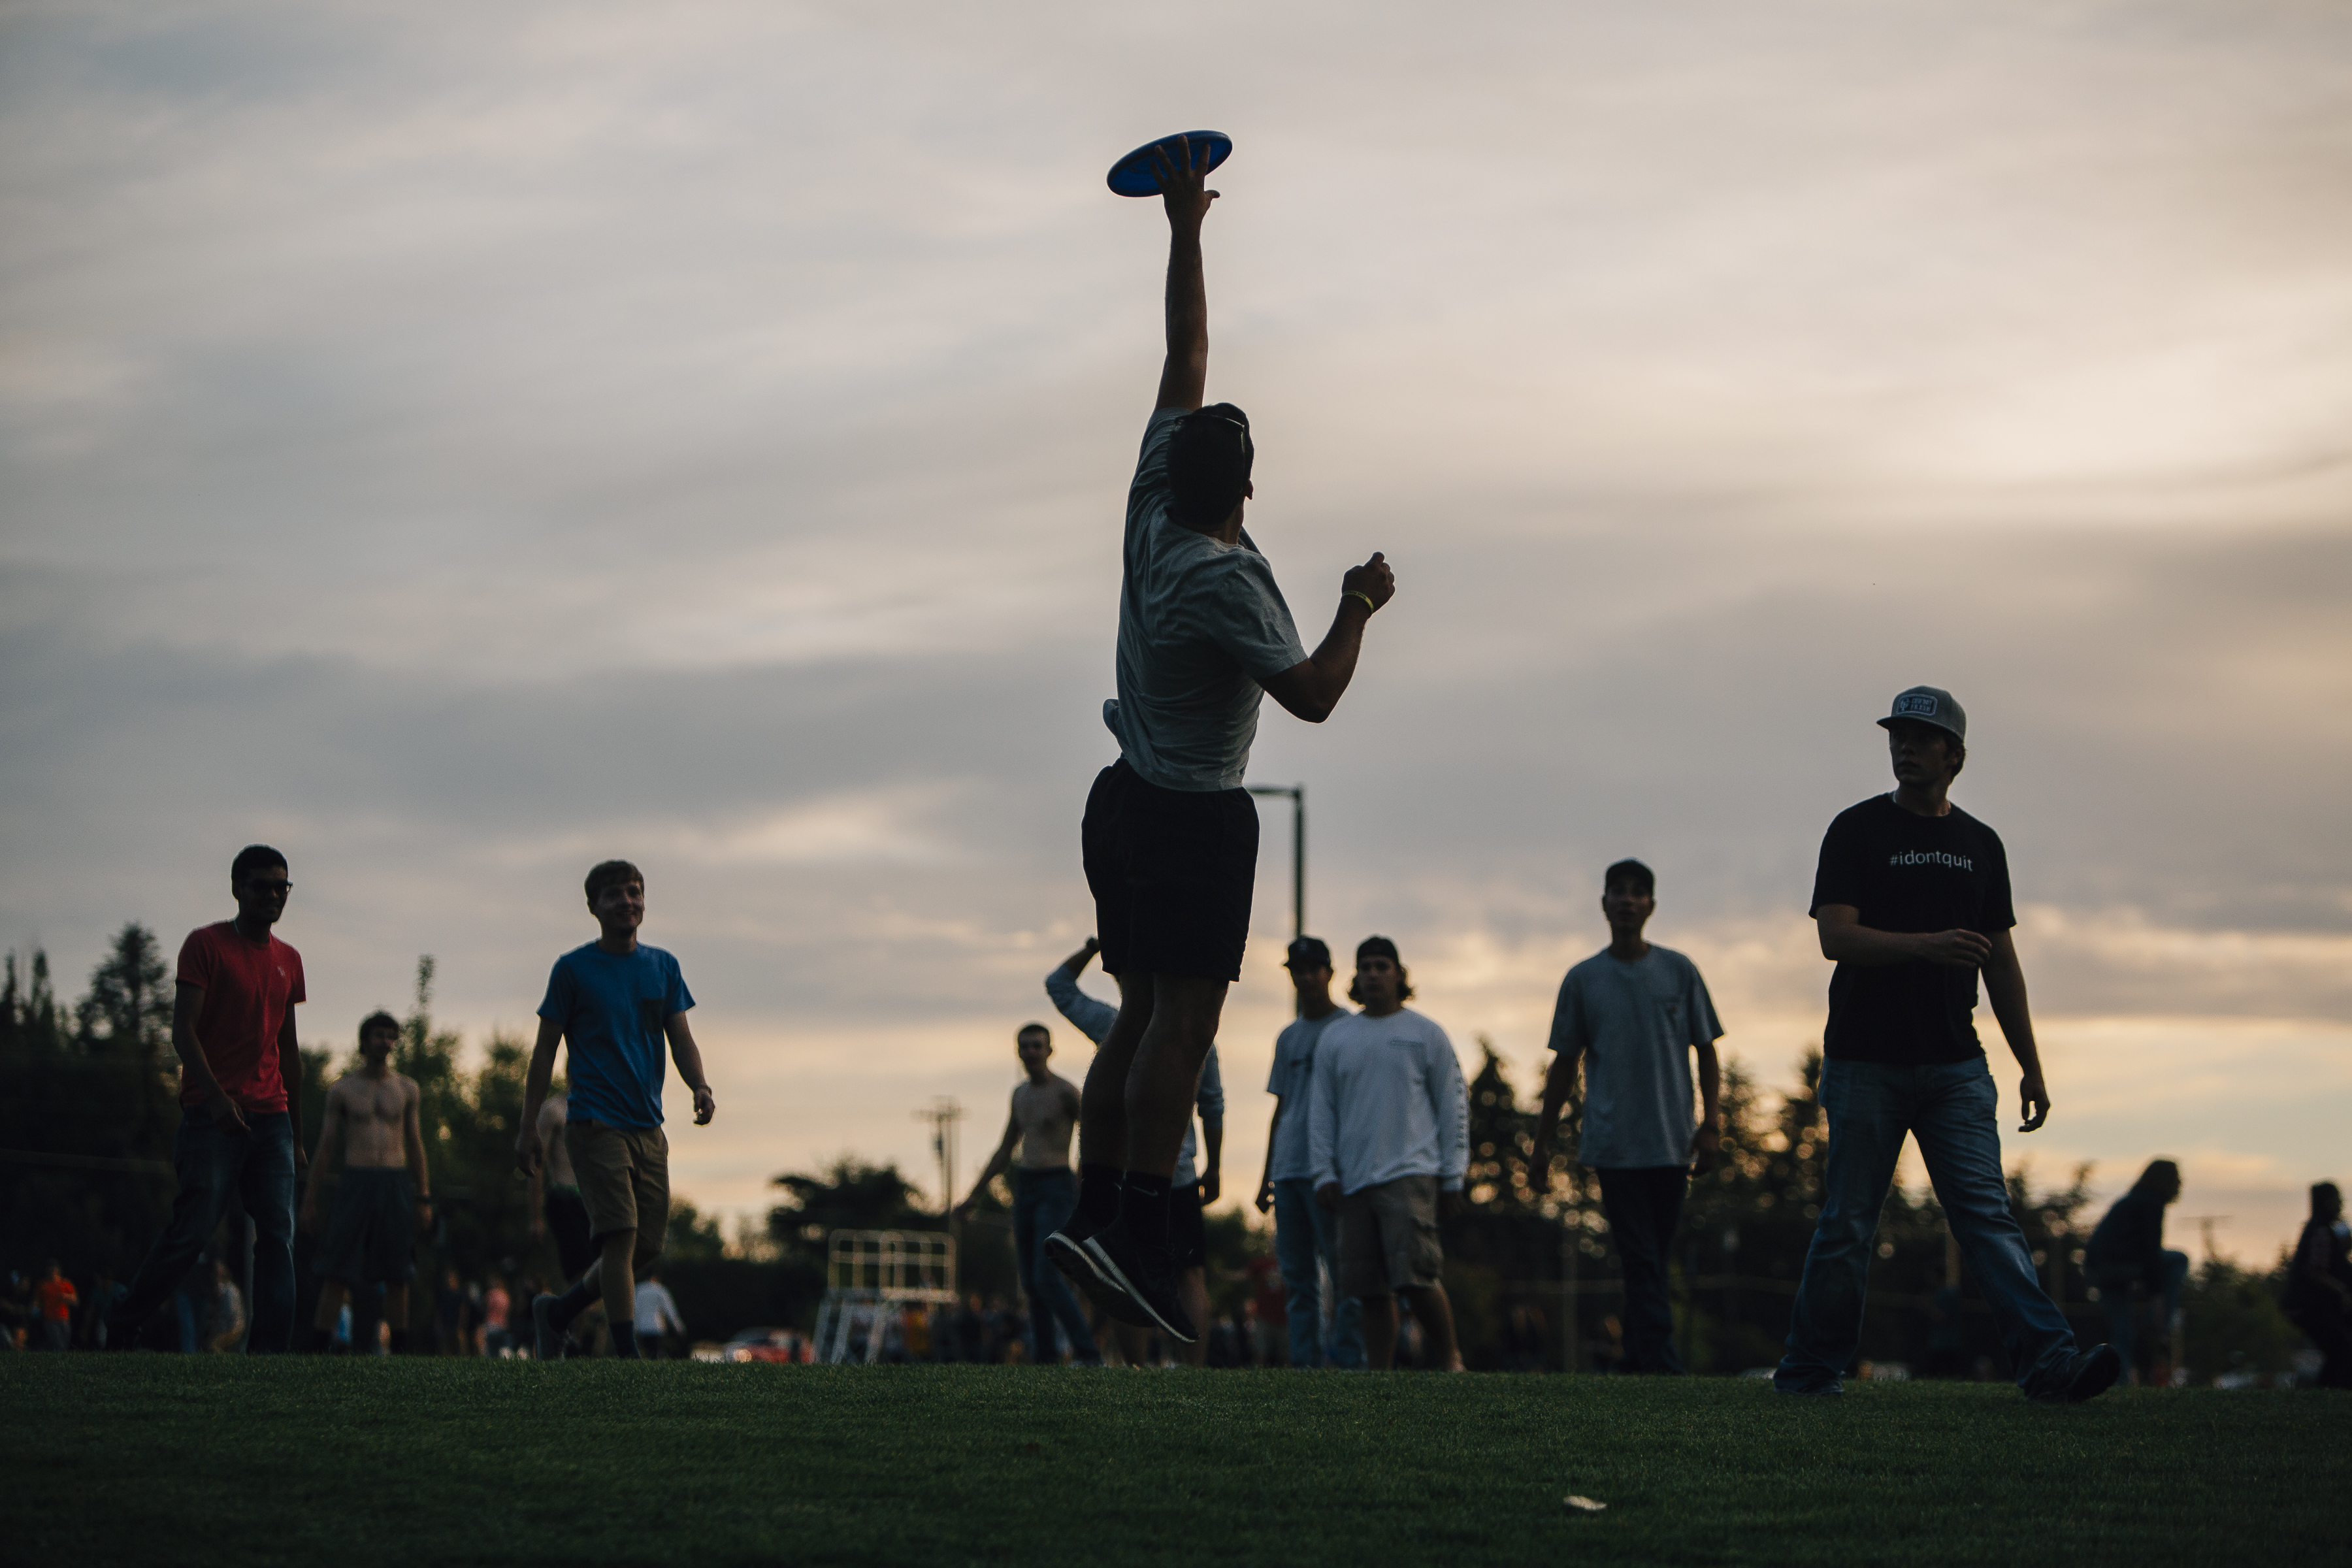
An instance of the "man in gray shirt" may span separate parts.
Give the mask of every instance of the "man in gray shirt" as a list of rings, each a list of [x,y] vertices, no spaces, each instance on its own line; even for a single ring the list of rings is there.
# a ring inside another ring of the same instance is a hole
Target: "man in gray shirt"
[[[1297,1016],[1279,1035],[1267,1091],[1276,1098],[1256,1207],[1276,1219],[1276,1258],[1286,1289],[1290,1366],[1304,1369],[1363,1367],[1365,1355],[1359,1298],[1339,1291],[1339,1217],[1316,1202],[1309,1140],[1312,1076],[1318,1045],[1328,1027],[1349,1014],[1330,998],[1331,954],[1322,940],[1303,935],[1290,942],[1286,962],[1298,1001]],[[1327,1270],[1335,1286],[1332,1321],[1328,1339],[1324,1331],[1321,1277]]]
[[[1577,1160],[1596,1172],[1624,1280],[1624,1370],[1680,1373],[1667,1283],[1667,1260],[1692,1170],[1704,1173],[1714,1163],[1719,1142],[1719,1063],[1714,1042],[1721,1034],[1704,980],[1686,956],[1646,942],[1642,931],[1655,908],[1654,874],[1644,864],[1629,858],[1606,871],[1601,908],[1612,931],[1611,946],[1570,969],[1561,984],[1549,1045],[1554,1052],[1528,1167],[1538,1190],[1549,1187],[1552,1138],[1582,1058],[1587,1083]],[[1698,1060],[1702,1116],[1693,1124],[1690,1055]]]
[[[1200,228],[1214,198],[1186,140],[1155,160],[1171,237],[1166,287],[1166,358],[1127,506],[1116,667],[1118,697],[1104,709],[1121,757],[1097,778],[1086,807],[1081,839],[1105,969],[1119,982],[1121,1007],[1083,1086],[1078,1213],[1047,1241],[1048,1256],[1109,1315],[1191,1344],[1197,1333],[1180,1300],[1170,1233],[1171,1175],[1227,987],[1239,978],[1255,879],[1258,820],[1243,780],[1263,692],[1309,723],[1327,718],[1352,679],[1366,622],[1393,593],[1393,576],[1379,554],[1345,574],[1331,628],[1313,655],[1307,654],[1266,560],[1242,526],[1255,453],[1246,416],[1229,403],[1202,407],[1209,343]]]

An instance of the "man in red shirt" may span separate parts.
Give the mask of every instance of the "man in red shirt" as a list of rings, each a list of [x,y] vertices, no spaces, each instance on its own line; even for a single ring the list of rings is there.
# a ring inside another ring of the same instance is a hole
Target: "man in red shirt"
[[[237,854],[231,868],[236,919],[197,929],[184,941],[177,963],[173,1041],[182,1067],[182,1121],[173,1147],[179,1186],[170,1220],[108,1321],[109,1348],[132,1349],[145,1321],[168,1298],[206,1247],[234,1193],[255,1227],[249,1351],[283,1353],[290,1347],[295,1292],[292,1248],[297,1168],[308,1163],[296,1136],[301,1075],[293,1008],[306,997],[300,955],[271,933],[290,892],[287,858],[274,848],[254,845]]]
[[[32,1344],[37,1349],[62,1351],[70,1347],[72,1313],[79,1300],[75,1286],[64,1277],[60,1264],[53,1259],[47,1264],[45,1278],[36,1284],[34,1293],[38,1311]]]

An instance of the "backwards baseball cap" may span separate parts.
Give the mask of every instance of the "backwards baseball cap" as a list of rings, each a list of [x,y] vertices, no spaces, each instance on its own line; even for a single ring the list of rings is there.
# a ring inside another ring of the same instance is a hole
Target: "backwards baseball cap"
[[[1284,966],[1296,970],[1330,969],[1331,956],[1328,946],[1321,939],[1301,936],[1289,942]]]
[[[1889,715],[1875,721],[1882,727],[1890,728],[1896,722],[1909,721],[1941,729],[1965,742],[1967,721],[1965,711],[1948,690],[1927,686],[1915,686],[1895,696]]]

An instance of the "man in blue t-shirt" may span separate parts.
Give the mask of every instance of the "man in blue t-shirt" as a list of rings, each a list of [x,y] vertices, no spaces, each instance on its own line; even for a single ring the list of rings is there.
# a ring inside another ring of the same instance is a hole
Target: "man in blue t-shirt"
[[[2072,1402],[2094,1397],[2113,1384],[2122,1363],[2111,1346],[2080,1350],[2063,1313],[2042,1289],[2003,1181],[1998,1125],[1998,1093],[1972,1022],[1979,978],[2020,1070],[2024,1133],[2040,1129],[2051,1110],[2011,929],[2015,925],[2005,849],[1994,831],[1949,802],[1950,786],[1966,762],[1966,713],[1948,690],[1918,686],[1898,694],[1885,719],[1895,788],[1840,813],[1823,839],[1811,906],[1824,958],[1835,962],[1818,1092],[1831,1131],[1822,1205],[1803,1269],[1776,1389],[1790,1394],[1835,1394],[1859,1344],[1869,1260],[1880,1214],[1906,1136],[1914,1137],[1970,1278],[1992,1311],[2017,1384],[2032,1398]]]
[[[1623,1371],[1680,1374],[1668,1285],[1668,1259],[1691,1175],[1709,1170],[1719,1149],[1719,1061],[1714,1042],[1723,1034],[1702,976],[1687,956],[1646,942],[1643,931],[1655,910],[1654,875],[1642,861],[1626,858],[1606,869],[1601,907],[1612,931],[1611,945],[1569,970],[1559,993],[1549,1043],[1553,1055],[1528,1168],[1538,1192],[1549,1188],[1551,1140],[1582,1060],[1586,1088],[1576,1158],[1598,1175],[1612,1240],[1618,1252],[1624,1279]],[[1694,1053],[1703,1110],[1696,1123],[1692,1117]]]
[[[527,1176],[538,1174],[544,1154],[539,1125],[559,1041],[568,1043],[569,1113],[563,1135],[600,1256],[563,1296],[540,1295],[531,1307],[538,1358],[561,1359],[565,1327],[602,1294],[615,1355],[635,1358],[635,1279],[662,1250],[669,1204],[667,1144],[661,1106],[665,1038],[683,1080],[693,1089],[697,1126],[709,1123],[716,1107],[686,1014],[695,1005],[674,956],[636,940],[646,910],[643,876],[630,862],[611,859],[592,868],[585,882],[587,901],[601,928],[600,938],[558,959],[542,1002],[517,1146],[517,1164]]]

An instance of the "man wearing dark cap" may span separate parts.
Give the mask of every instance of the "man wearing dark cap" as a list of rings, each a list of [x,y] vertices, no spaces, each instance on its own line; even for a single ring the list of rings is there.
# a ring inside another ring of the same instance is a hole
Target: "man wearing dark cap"
[[[1329,1025],[1349,1015],[1330,998],[1331,964],[1328,948],[1320,939],[1300,936],[1291,943],[1285,962],[1297,996],[1297,1017],[1279,1034],[1268,1091],[1276,1098],[1256,1207],[1275,1217],[1276,1263],[1286,1289],[1290,1366],[1360,1368],[1364,1358],[1359,1299],[1338,1291],[1328,1341],[1324,1331],[1318,1262],[1338,1281],[1338,1215],[1316,1203],[1309,1141],[1308,1091],[1318,1047]]]
[[[1255,870],[1258,819],[1243,781],[1263,692],[1309,723],[1327,718],[1352,679],[1366,621],[1393,594],[1393,577],[1379,554],[1345,574],[1331,630],[1309,657],[1267,563],[1242,525],[1255,453],[1246,416],[1230,404],[1202,407],[1207,362],[1207,312],[1199,232],[1214,194],[1183,142],[1174,161],[1161,156],[1157,168],[1171,235],[1166,300],[1167,355],[1127,507],[1116,668],[1118,696],[1104,710],[1121,756],[1094,782],[1082,826],[1085,871],[1096,900],[1104,967],[1121,986],[1118,1022],[1094,1058],[1082,1094],[1079,1210],[1046,1244],[1054,1261],[1113,1316],[1192,1343],[1195,1330],[1178,1300],[1169,1236],[1171,1173],[1227,986],[1239,978]]]
[[[1619,1254],[1624,1282],[1624,1371],[1678,1374],[1667,1265],[1691,1173],[1709,1170],[1719,1145],[1719,1063],[1714,1042],[1722,1035],[1704,979],[1687,956],[1647,942],[1643,931],[1656,907],[1654,872],[1640,860],[1626,859],[1606,869],[1601,906],[1612,933],[1611,945],[1569,970],[1559,993],[1549,1042],[1552,1058],[1528,1168],[1539,1191],[1549,1187],[1551,1139],[1582,1061],[1586,1087],[1576,1158],[1597,1173],[1612,1244]],[[1694,1054],[1703,1114],[1692,1120]]]
[[[1966,760],[1966,713],[1947,690],[1917,686],[1899,694],[1885,719],[1896,788],[1841,813],[1823,839],[1811,905],[1824,957],[1834,962],[1819,1091],[1831,1128],[1822,1207],[1804,1268],[1776,1388],[1787,1394],[1836,1394],[1859,1342],[1868,1263],[1880,1213],[1906,1136],[1914,1136],[1971,1279],[1992,1311],[2017,1384],[2031,1398],[2072,1402],[2092,1398],[2113,1384],[2122,1363],[2111,1346],[2081,1351],[2061,1311],[2042,1289],[2002,1178],[1996,1089],[1973,1024],[1979,972],[1995,1016],[2021,1070],[2022,1132],[2039,1130],[2051,1111],[2011,929],[2015,923],[2004,847],[1992,830],[1950,803],[1948,792]]]
[[[1402,1005],[1413,994],[1396,946],[1383,936],[1360,942],[1349,995],[1364,1010],[1337,1021],[1320,1043],[1309,1089],[1309,1154],[1318,1205],[1339,1216],[1338,1291],[1360,1299],[1368,1369],[1391,1369],[1401,1328],[1396,1296],[1403,1295],[1424,1334],[1425,1365],[1443,1371],[1461,1371],[1449,1303],[1443,1283],[1439,1216],[1459,1213],[1467,1163],[1468,1107],[1465,1083],[1450,1039],[1433,1019]]]

